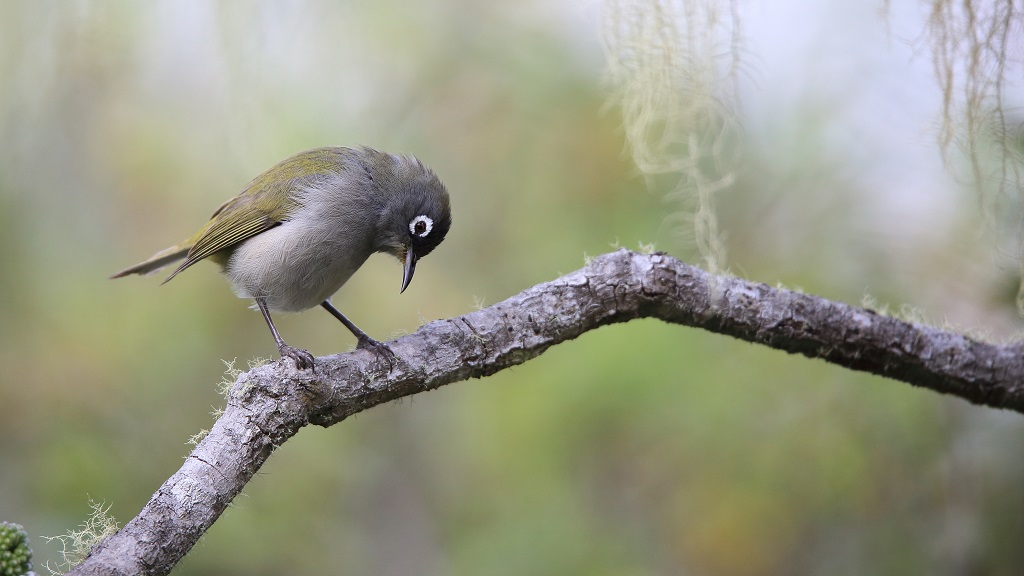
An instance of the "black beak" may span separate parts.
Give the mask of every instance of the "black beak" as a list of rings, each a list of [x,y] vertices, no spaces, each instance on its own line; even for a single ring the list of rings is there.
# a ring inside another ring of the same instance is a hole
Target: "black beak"
[[[417,260],[417,257],[411,245],[407,250],[405,255],[402,285],[400,293],[404,291],[410,283],[413,277]]]

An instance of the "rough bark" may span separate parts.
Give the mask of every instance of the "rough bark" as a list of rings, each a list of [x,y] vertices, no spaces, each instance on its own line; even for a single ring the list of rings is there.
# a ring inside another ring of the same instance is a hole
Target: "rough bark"
[[[277,447],[309,423],[327,427],[370,407],[457,381],[485,376],[532,359],[550,347],[607,324],[647,317],[695,327],[895,379],[985,405],[1024,412],[1024,344],[995,345],[975,341],[961,335],[906,322],[846,304],[734,278],[713,276],[664,254],[642,254],[623,250],[598,257],[583,269],[526,290],[498,304],[455,318],[436,321],[388,344],[398,357],[392,367],[367,351],[316,358],[316,373],[297,371],[289,361],[270,364],[241,375],[231,390],[225,411],[180,469],[159,488],[136,518],[100,544],[69,574],[166,574],[190,550]]]

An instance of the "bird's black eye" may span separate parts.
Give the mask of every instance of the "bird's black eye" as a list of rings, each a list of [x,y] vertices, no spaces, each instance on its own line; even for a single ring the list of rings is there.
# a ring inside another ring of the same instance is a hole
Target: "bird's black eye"
[[[410,233],[416,237],[423,238],[430,234],[433,227],[433,220],[429,217],[425,215],[419,215],[412,219],[409,224]]]

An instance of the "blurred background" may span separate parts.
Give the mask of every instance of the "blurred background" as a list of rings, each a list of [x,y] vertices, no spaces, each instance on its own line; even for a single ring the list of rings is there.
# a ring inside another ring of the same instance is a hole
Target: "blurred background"
[[[106,277],[189,235],[252,177],[287,156],[312,146],[361,144],[417,155],[436,170],[451,191],[455,222],[445,243],[421,263],[409,291],[399,297],[400,266],[376,255],[334,299],[339,308],[375,338],[406,334],[428,320],[458,315],[583,266],[586,257],[647,243],[692,263],[708,262],[677,174],[638,171],[608,71],[610,14],[600,3],[572,0],[505,3],[476,0],[209,3],[168,2],[5,2],[0,8],[0,517],[26,526],[39,566],[59,561],[60,544],[42,539],[78,528],[90,513],[89,500],[106,503],[121,525],[132,518],[188,452],[187,438],[211,425],[226,362],[276,355],[262,317],[233,295],[213,265],[199,265],[162,287],[158,276],[110,281]],[[692,329],[641,321],[599,329],[512,370],[370,410],[331,429],[307,428],[282,447],[176,570],[174,574],[618,574],[1021,574],[1024,566],[1024,417]],[[1019,261],[1013,248],[1015,204],[996,214],[961,171],[967,160],[940,152],[942,98],[926,39],[928,2],[835,2],[743,4],[739,71],[729,93],[738,126],[729,139],[731,185],[714,196],[717,261],[739,276],[856,304],[865,301],[1002,340],[1014,338],[1023,325],[1014,308]],[[351,335],[327,314],[313,311],[277,319],[285,340],[321,356],[353,347]],[[1022,104],[1019,84],[1006,87],[1007,103]]]

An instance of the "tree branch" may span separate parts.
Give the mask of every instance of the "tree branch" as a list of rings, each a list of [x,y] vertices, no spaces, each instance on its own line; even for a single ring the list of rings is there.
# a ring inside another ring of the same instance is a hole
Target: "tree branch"
[[[456,318],[432,322],[414,333],[388,343],[398,358],[392,370],[367,350],[316,359],[316,373],[297,371],[289,361],[267,365],[241,375],[232,388],[223,415],[183,464],[158,490],[135,519],[101,543],[69,574],[166,574],[191,548],[278,447],[308,423],[328,427],[372,406],[466,379],[483,377],[534,358],[553,346],[601,326],[641,318],[657,318],[670,323],[692,326],[899,380],[981,404],[1024,412],[1024,344],[997,345],[978,342],[961,335],[909,323],[852,306],[736,278],[714,276],[664,254],[642,254],[621,250],[598,257],[581,270],[533,287],[498,304]]]

